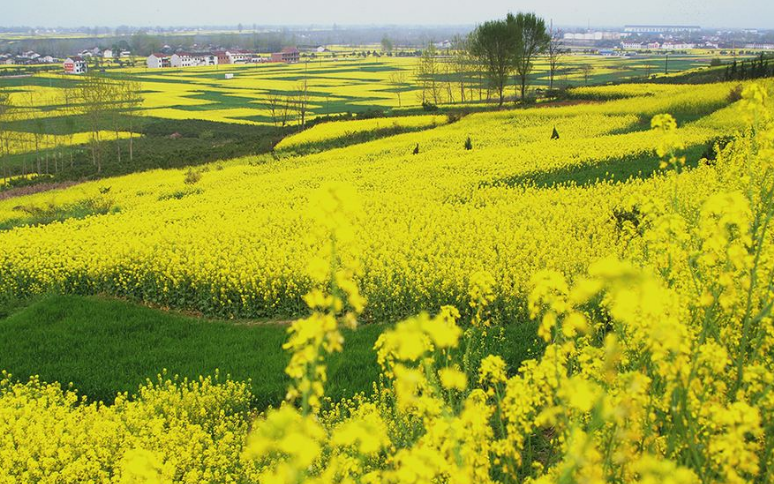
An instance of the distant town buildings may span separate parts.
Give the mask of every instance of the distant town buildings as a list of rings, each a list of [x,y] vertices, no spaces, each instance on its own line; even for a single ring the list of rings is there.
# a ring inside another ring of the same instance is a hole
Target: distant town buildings
[[[577,41],[588,41],[611,40],[618,40],[625,35],[619,32],[595,31],[591,32],[571,33],[565,33],[563,36],[564,40]]]
[[[774,50],[774,44],[764,44],[755,43],[751,44],[746,44],[745,47],[746,49],[755,50]]]
[[[665,25],[626,25],[624,28],[625,33],[659,34],[674,33],[696,33],[701,31],[701,26],[681,26],[677,25],[673,26]]]

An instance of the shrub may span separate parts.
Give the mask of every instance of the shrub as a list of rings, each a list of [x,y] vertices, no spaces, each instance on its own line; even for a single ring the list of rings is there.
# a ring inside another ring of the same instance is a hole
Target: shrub
[[[742,99],[743,86],[740,83],[731,89],[727,97],[727,101],[730,103],[736,102]]]
[[[438,111],[438,106],[428,101],[424,101],[423,100],[422,105],[423,110],[429,112],[433,112]]]
[[[185,176],[184,183],[191,185],[198,183],[201,179],[202,176],[200,172],[196,171],[191,168],[189,168]]]

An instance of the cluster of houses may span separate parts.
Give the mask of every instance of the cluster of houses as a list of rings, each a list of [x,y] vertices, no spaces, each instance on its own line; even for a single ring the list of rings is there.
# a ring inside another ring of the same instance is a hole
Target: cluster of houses
[[[58,62],[59,60],[49,55],[43,56],[33,51],[28,51],[17,55],[9,54],[0,54],[0,64],[9,65],[22,65],[45,64],[50,64]]]
[[[131,57],[131,52],[127,50],[115,51],[111,49],[107,49],[103,50],[96,47],[82,51],[78,55],[69,57],[63,61],[63,69],[65,74],[85,74],[88,70],[88,60],[93,58],[112,59],[122,59]]]
[[[262,57],[255,53],[243,50],[232,50],[205,52],[180,52],[172,54],[154,53],[149,56],[146,61],[147,68],[178,68],[232,64],[260,63],[267,62],[298,63],[300,59],[300,54],[298,49],[294,47],[287,47],[278,52],[272,53],[270,57]]]

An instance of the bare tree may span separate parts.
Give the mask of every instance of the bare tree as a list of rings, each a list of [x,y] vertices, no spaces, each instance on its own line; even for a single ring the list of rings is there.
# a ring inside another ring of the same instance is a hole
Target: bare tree
[[[585,85],[588,85],[589,79],[592,72],[594,68],[591,64],[585,64],[581,66],[581,70],[583,74]]]
[[[555,30],[552,25],[549,33],[550,39],[547,49],[547,53],[549,69],[549,89],[553,89],[555,76],[561,62],[562,57],[566,54],[566,51],[563,44],[563,39],[561,31]]]
[[[294,98],[295,108],[299,116],[299,124],[304,127],[310,99],[307,79],[305,79],[298,84]]]
[[[88,124],[91,132],[90,142],[93,162],[96,167],[99,174],[102,170],[101,133],[109,113],[113,87],[107,79],[97,74],[87,74],[82,80],[77,88],[78,105]]]
[[[283,101],[282,96],[274,91],[270,91],[266,96],[266,105],[269,111],[272,118],[273,123],[275,127],[279,124]]]
[[[108,104],[107,108],[114,137],[114,143],[116,150],[116,160],[120,165],[122,156],[120,141],[121,116],[123,109],[123,87],[117,82],[110,82],[107,86],[106,97],[107,95],[106,103]]]
[[[463,37],[459,35],[455,35],[452,40],[452,53],[450,61],[452,66],[452,76],[460,95],[460,100],[463,104],[466,100],[466,88],[469,83],[469,76],[471,64],[471,57],[469,53],[469,36]]]
[[[74,161],[73,144],[74,144],[75,132],[77,128],[75,116],[79,114],[79,110],[77,94],[77,90],[70,88],[61,89],[62,95],[62,109],[65,116],[66,134],[68,138],[67,144],[70,157],[70,168],[73,168]]]
[[[418,64],[416,78],[420,84],[420,91],[419,96],[422,103],[430,101],[434,104],[439,104],[441,91],[441,86],[439,81],[440,67],[438,62],[436,48],[431,41],[423,52]]]
[[[129,156],[130,162],[133,161],[134,148],[133,144],[135,132],[134,131],[134,125],[135,117],[139,108],[143,104],[142,85],[138,82],[129,80],[125,80],[120,82],[120,101],[124,114],[128,117],[129,141]]]
[[[281,111],[280,115],[281,121],[281,126],[286,126],[294,119],[295,103],[294,97],[290,95],[283,96],[283,101],[281,105]]]
[[[399,107],[402,107],[402,101],[401,97],[402,91],[407,85],[407,76],[406,71],[400,70],[394,72],[390,74],[389,78],[389,82],[393,85],[397,98],[399,102]]]
[[[13,107],[10,94],[4,91],[0,91],[0,161],[4,161],[4,158],[10,157],[9,123]],[[10,170],[8,165],[4,163],[3,170],[3,178],[6,183],[10,175]]]
[[[45,122],[39,109],[40,103],[39,95],[37,91],[31,89],[25,92],[21,100],[21,108],[24,112],[28,122],[32,127],[32,147],[34,151],[36,171],[39,174],[43,174],[41,151],[43,148],[45,126]]]

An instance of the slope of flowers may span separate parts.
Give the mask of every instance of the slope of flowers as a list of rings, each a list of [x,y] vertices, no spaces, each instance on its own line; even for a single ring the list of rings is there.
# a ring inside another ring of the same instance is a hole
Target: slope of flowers
[[[642,115],[650,116],[654,106],[668,112],[670,107],[708,113],[724,102],[731,85],[674,87],[658,96],[572,106],[471,115],[461,121],[421,133],[407,133],[356,146],[303,157],[260,164],[245,164],[207,171],[195,185],[186,184],[181,171],[156,171],[80,185],[72,188],[0,202],[0,221],[18,218],[17,206],[69,206],[87,199],[104,199],[120,209],[115,213],[35,227],[21,227],[0,233],[0,294],[21,296],[52,290],[81,293],[105,292],[170,306],[232,316],[274,316],[299,314],[307,310],[301,298],[312,285],[305,268],[317,245],[307,235],[312,224],[306,209],[309,194],[324,182],[341,181],[354,186],[363,197],[365,209],[355,226],[363,268],[357,282],[370,302],[364,319],[400,318],[424,308],[452,304],[465,306],[470,274],[487,269],[496,279],[497,310],[524,313],[528,282],[535,271],[548,267],[573,277],[601,256],[620,253],[625,247],[615,215],[639,199],[662,199],[676,189],[677,180],[660,177],[617,183],[605,182],[544,188],[509,181],[539,173],[582,169],[606,163],[628,163],[653,153],[653,133],[633,130]],[[713,169],[703,167],[684,174],[679,189],[698,200],[718,187]],[[685,145],[703,144],[730,131],[689,124],[678,131]],[[474,149],[466,151],[462,145],[470,135]],[[560,133],[560,140],[549,140],[553,127]],[[419,154],[411,155],[418,143]],[[738,117],[737,110],[725,114]]]
[[[300,146],[330,141],[341,138],[345,138],[364,133],[384,131],[386,132],[403,130],[428,128],[442,125],[446,123],[448,117],[439,115],[425,115],[421,116],[410,116],[357,120],[322,123],[296,134],[284,138],[275,148],[279,150],[285,150]]]
[[[620,229],[627,248],[594,262],[571,282],[554,270],[537,270],[529,281],[528,310],[547,346],[541,358],[525,361],[516,373],[498,356],[485,354],[478,343],[487,332],[497,332],[490,317],[496,298],[496,277],[487,271],[472,273],[466,294],[472,318],[463,332],[457,307],[445,306],[408,318],[383,334],[374,346],[382,373],[374,394],[328,406],[324,401],[325,356],[342,348],[341,326],[354,326],[366,303],[355,282],[364,269],[358,247],[358,220],[369,208],[349,184],[325,183],[307,202],[311,238],[317,242],[307,271],[312,285],[304,300],[312,314],[292,323],[285,348],[292,354],[286,371],[291,380],[286,404],[253,418],[245,408],[246,389],[237,383],[163,381],[143,387],[134,401],[121,396],[114,407],[77,403],[74,394],[34,381],[26,385],[0,382],[0,468],[0,481],[93,482],[423,483],[498,483],[769,484],[774,476],[774,323],[774,253],[770,222],[774,216],[774,126],[765,90],[755,86],[745,90],[744,115],[752,127],[721,151],[713,168],[702,169],[705,182],[713,181],[714,192],[681,191],[694,175],[683,171],[682,142],[671,115],[655,116],[652,135],[665,171],[656,177],[674,190],[639,199]]]

